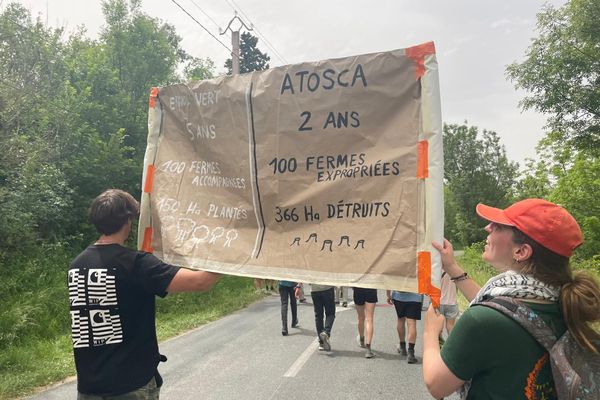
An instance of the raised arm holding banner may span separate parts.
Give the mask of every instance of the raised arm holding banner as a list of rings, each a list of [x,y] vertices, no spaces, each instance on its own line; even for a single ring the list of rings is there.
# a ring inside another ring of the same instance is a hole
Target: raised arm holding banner
[[[145,161],[138,247],[152,252],[169,263],[228,274],[346,286],[394,289],[430,294],[435,304],[439,298],[440,260],[430,241],[443,241],[443,156],[438,74],[433,42],[412,48],[273,68],[257,72],[153,89],[150,99],[148,144]]]

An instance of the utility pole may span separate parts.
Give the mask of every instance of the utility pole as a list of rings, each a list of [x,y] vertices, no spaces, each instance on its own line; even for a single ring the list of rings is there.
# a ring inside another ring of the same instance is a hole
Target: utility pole
[[[240,69],[239,48],[239,30],[235,30],[237,31],[232,31],[232,70],[234,75],[240,73]]]
[[[235,75],[240,73],[240,62],[239,45],[240,47],[239,32],[242,27],[243,27],[250,31],[251,31],[253,26],[249,27],[238,17],[236,10],[235,15],[230,21],[226,29],[222,31],[220,29],[220,35],[224,34],[229,30],[231,31],[232,49],[232,74]],[[236,19],[241,23],[240,27],[236,30],[232,30],[231,25]]]

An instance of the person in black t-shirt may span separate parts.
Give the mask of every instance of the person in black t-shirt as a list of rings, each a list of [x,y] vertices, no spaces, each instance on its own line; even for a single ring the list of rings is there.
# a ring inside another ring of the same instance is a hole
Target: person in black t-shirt
[[[167,359],[159,353],[155,325],[155,296],[165,297],[167,293],[209,290],[218,280],[221,275],[209,272],[188,270],[164,263],[150,253],[128,249],[124,245],[130,233],[132,220],[139,212],[139,203],[128,193],[114,188],[104,192],[93,201],[90,211],[90,219],[101,235],[95,243],[89,246],[72,261],[68,274],[68,283],[73,345],[78,384],[78,400],[97,400],[109,396],[113,399],[135,398],[143,393],[143,399],[158,399],[162,380],[157,369],[158,363]]]

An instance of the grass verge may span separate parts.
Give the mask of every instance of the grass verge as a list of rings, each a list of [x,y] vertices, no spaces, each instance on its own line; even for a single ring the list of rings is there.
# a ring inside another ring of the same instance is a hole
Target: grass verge
[[[60,381],[75,374],[68,316],[67,293],[65,288],[56,291],[64,291],[63,296],[45,299],[49,304],[40,304],[35,312],[42,313],[51,311],[67,315],[67,319],[59,318],[60,325],[51,331],[56,333],[46,338],[38,333],[28,336],[20,330],[18,335],[13,334],[9,344],[0,349],[0,400],[11,399],[31,394],[38,388]],[[204,293],[186,293],[171,295],[157,301],[157,334],[160,341],[170,338],[188,330],[215,320],[242,308],[265,296],[254,290],[252,278],[224,276],[211,291]],[[0,301],[12,315],[17,315],[23,306],[16,298],[6,299]],[[66,266],[56,273],[61,275],[55,278],[62,287],[66,285]]]

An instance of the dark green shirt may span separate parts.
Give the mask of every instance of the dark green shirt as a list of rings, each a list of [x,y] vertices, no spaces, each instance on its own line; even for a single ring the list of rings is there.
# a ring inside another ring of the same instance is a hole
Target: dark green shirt
[[[476,306],[468,308],[457,322],[452,332],[442,349],[441,356],[448,368],[459,378],[466,381],[472,379],[472,385],[467,398],[471,399],[542,400],[556,399],[549,360],[547,353],[524,328],[510,318],[493,309],[483,306]],[[557,303],[551,304],[525,303],[533,310],[560,336],[567,330]]]

